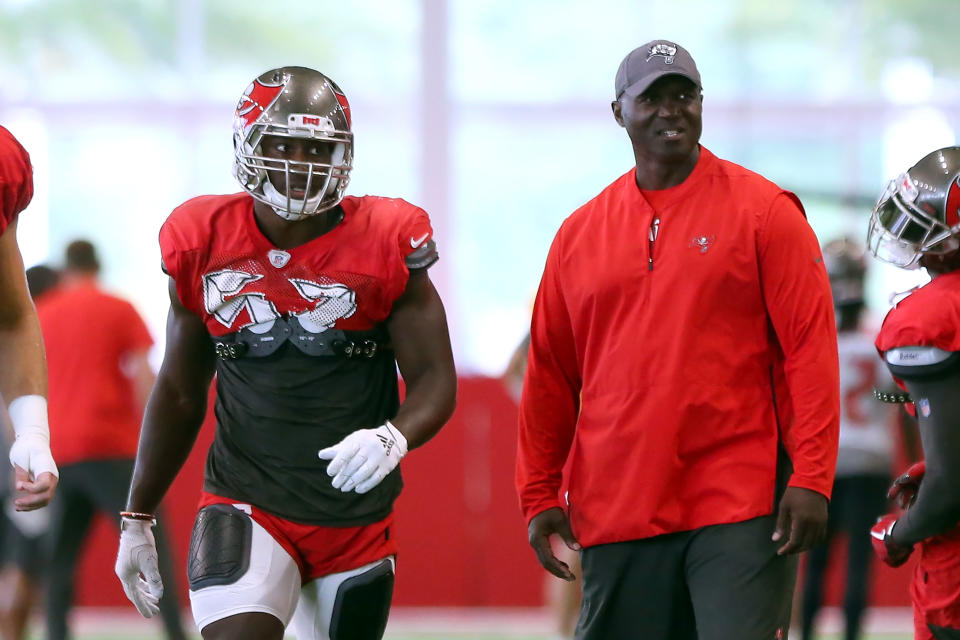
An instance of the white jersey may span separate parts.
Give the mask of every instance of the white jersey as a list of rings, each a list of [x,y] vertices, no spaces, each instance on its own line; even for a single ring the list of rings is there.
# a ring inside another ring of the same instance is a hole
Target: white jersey
[[[861,474],[887,474],[891,472],[894,444],[893,432],[894,408],[875,399],[872,392],[875,387],[887,388],[893,385],[892,378],[875,348],[871,338],[861,332],[841,332],[838,337],[841,413],[837,470],[837,477]]]

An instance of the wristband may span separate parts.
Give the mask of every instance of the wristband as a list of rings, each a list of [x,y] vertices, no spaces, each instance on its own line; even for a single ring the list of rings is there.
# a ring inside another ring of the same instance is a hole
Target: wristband
[[[124,518],[141,521],[148,521],[155,525],[157,520],[153,514],[139,512],[127,511],[121,511],[119,515]]]

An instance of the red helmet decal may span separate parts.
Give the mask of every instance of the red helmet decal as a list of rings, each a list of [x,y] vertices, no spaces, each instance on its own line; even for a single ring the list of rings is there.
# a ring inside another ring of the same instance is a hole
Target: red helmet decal
[[[275,85],[264,84],[258,79],[251,83],[237,105],[236,116],[242,118],[245,122],[245,126],[250,126],[277,98],[284,88],[285,80]]]
[[[352,127],[352,123],[349,103],[345,95],[335,85],[332,86],[335,97],[342,108],[346,118],[348,127]]]
[[[952,228],[960,224],[960,174],[953,179],[950,185],[947,195],[945,209],[945,223],[948,227]]]

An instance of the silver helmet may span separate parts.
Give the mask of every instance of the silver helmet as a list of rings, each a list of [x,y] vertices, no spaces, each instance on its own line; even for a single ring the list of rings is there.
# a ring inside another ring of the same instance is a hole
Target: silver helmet
[[[284,219],[294,221],[331,209],[343,199],[352,166],[353,138],[349,103],[340,88],[322,73],[303,67],[283,67],[264,72],[248,86],[237,105],[234,120],[234,174],[245,191],[259,201],[268,205]],[[334,144],[330,162],[301,161],[265,156],[261,144],[264,136],[272,136],[325,141]],[[291,198],[292,176],[305,185],[303,199]]]
[[[917,268],[923,255],[943,256],[956,252],[960,245],[960,147],[946,147],[928,154],[887,186],[872,213],[867,236],[867,245],[870,252],[878,258],[902,268]]]

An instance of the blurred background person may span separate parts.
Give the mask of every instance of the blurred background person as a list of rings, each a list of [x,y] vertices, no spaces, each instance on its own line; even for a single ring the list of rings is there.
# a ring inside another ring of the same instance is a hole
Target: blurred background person
[[[36,509],[44,506],[50,501],[57,483],[57,469],[50,452],[46,397],[47,385],[43,348],[36,313],[27,288],[22,260],[16,233],[19,216],[33,198],[33,168],[27,151],[7,129],[0,127],[0,301],[0,391],[8,409],[13,436],[8,458],[14,467],[15,509],[19,511]],[[10,433],[10,427],[4,426],[4,431]]]
[[[119,523],[133,469],[142,413],[155,377],[147,356],[153,341],[141,317],[129,302],[103,291],[98,284],[100,262],[92,242],[78,239],[67,245],[60,286],[38,303],[38,314],[47,350],[54,454],[62,460],[60,490],[51,506],[47,576],[46,637],[51,640],[68,638],[68,612],[72,604],[74,573],[88,530],[97,511]],[[167,638],[178,640],[185,638],[169,551],[161,556],[160,570],[170,587],[159,603]],[[155,531],[157,544],[167,550],[166,531],[159,525]]]
[[[50,510],[46,509],[24,512],[15,510],[12,493],[4,496],[10,490],[5,482],[0,487],[0,498],[5,506],[0,518],[0,640],[21,640],[26,637],[27,624],[30,614],[41,598],[41,580],[45,564],[43,557],[43,534],[47,531]],[[34,303],[56,286],[60,278],[57,269],[41,264],[28,268],[25,273],[29,292]]]
[[[831,553],[831,544],[839,533],[848,534],[846,584],[843,608],[846,640],[858,640],[861,636],[861,620],[867,603],[872,554],[868,532],[886,507],[886,490],[890,483],[897,438],[893,430],[898,414],[893,406],[879,402],[874,398],[873,389],[891,387],[892,380],[881,360],[877,356],[872,337],[863,326],[866,266],[863,248],[850,238],[842,237],[823,246],[823,257],[830,281],[837,319],[841,409],[837,470],[830,503],[826,542],[808,551],[802,603],[802,639],[814,639],[814,622],[822,601],[824,577]],[[905,441],[912,444],[909,457],[916,460],[915,438],[912,430],[906,428]]]

